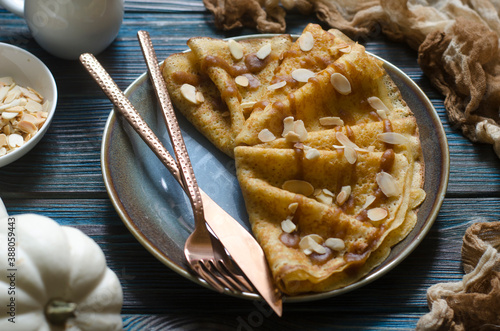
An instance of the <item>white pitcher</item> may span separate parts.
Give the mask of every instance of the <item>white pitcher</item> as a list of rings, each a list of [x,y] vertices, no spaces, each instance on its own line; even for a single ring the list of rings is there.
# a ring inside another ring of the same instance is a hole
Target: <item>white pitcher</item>
[[[40,46],[55,56],[66,59],[77,59],[79,55],[86,52],[98,54],[110,45],[118,34],[123,19],[124,9],[124,0],[0,0],[0,6],[25,19],[34,38]]]

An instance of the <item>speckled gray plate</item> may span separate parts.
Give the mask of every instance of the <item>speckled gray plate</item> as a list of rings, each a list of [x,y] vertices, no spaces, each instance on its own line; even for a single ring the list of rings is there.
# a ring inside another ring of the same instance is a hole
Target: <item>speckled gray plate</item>
[[[103,137],[101,158],[104,181],[111,200],[120,217],[136,239],[164,264],[183,276],[203,286],[210,287],[191,272],[184,259],[183,248],[186,239],[193,229],[193,218],[188,199],[170,174],[134,131],[112,111],[106,124]],[[379,266],[362,279],[344,288],[323,293],[303,295],[283,298],[287,303],[321,299],[341,294],[363,286],[385,274],[409,255],[422,240],[429,230],[437,216],[446,192],[449,172],[449,153],[445,133],[437,113],[429,100],[416,84],[398,68],[384,61],[385,68],[399,87],[404,98],[413,111],[418,122],[425,161],[425,189],[427,196],[419,211],[417,224],[408,236],[393,248],[389,257]],[[206,192],[231,215],[249,230],[249,225],[244,203],[236,177],[233,160],[215,148],[179,114],[178,118],[199,185]],[[128,87],[125,93],[143,117],[173,155],[164,123],[148,75],[144,73]],[[246,293],[227,293],[245,298],[257,298],[256,294]],[[259,35],[240,37],[247,38],[264,37]]]

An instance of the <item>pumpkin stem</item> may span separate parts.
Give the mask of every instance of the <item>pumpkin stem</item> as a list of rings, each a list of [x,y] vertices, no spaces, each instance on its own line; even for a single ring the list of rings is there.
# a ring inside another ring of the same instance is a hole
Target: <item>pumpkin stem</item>
[[[52,324],[59,326],[64,326],[68,319],[72,317],[76,317],[75,313],[77,306],[77,304],[59,299],[51,299],[47,304],[44,311],[46,319]]]

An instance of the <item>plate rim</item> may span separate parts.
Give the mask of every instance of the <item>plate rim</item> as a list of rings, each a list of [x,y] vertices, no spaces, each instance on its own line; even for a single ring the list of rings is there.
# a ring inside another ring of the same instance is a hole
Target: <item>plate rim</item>
[[[444,155],[441,155],[441,176],[435,200],[427,218],[417,237],[408,244],[397,257],[390,261],[385,260],[381,263],[388,263],[373,274],[367,274],[356,282],[341,288],[326,292],[301,294],[297,296],[291,296],[283,295],[283,302],[303,302],[324,299],[347,293],[364,286],[385,275],[409,256],[428,234],[437,217],[445,197],[449,181],[450,159],[448,142],[445,130],[437,112],[429,98],[415,82],[403,71],[388,61],[366,50],[366,53],[382,61],[384,65],[388,67],[402,78],[407,85],[414,89],[425,104],[425,109],[432,109],[427,114],[431,115],[431,121],[439,128],[438,136],[444,139],[439,139],[439,144]],[[122,221],[135,238],[157,259],[176,273],[198,284],[215,291],[212,287],[203,280],[178,265],[152,243],[148,239],[135,224],[133,219],[128,215],[115,189],[108,164],[108,151],[110,147],[110,138],[113,131],[113,127],[118,120],[113,106],[106,122],[103,133],[100,159],[103,178],[107,192],[112,204]],[[124,94],[128,97],[139,84],[148,79],[147,71],[140,75],[125,89]],[[280,34],[251,34],[249,35],[237,36],[223,39],[243,40],[257,38],[271,38]],[[260,299],[257,294],[245,292],[236,293],[226,290],[222,293],[232,296],[247,299]],[[300,35],[290,34],[292,38],[297,39]]]

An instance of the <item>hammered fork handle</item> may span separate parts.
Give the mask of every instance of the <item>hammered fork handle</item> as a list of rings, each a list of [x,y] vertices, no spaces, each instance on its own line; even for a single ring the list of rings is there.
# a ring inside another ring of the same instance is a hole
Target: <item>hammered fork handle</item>
[[[176,158],[181,171],[181,177],[184,183],[185,190],[188,195],[193,208],[195,222],[205,225],[203,206],[200,190],[195,177],[194,172],[174,111],[170,98],[167,91],[167,87],[160,70],[155,51],[152,44],[148,31],[139,31],[138,36],[151,79],[156,94],[162,110]]]
[[[115,109],[120,113],[140,136],[142,139],[166,167],[184,189],[184,186],[178,166],[175,160],[165,148],[159,139],[136,110],[129,100],[119,88],[115,82],[94,56],[88,52],[80,56],[80,61],[110,100],[116,107]]]

